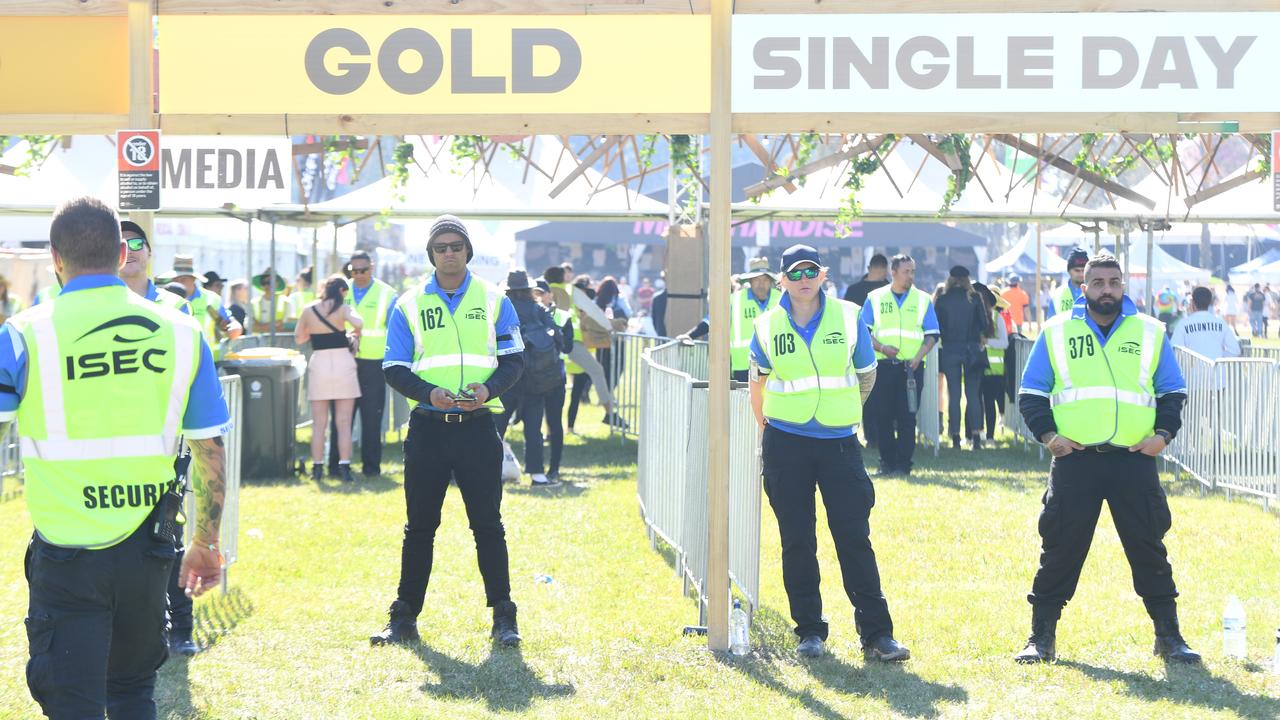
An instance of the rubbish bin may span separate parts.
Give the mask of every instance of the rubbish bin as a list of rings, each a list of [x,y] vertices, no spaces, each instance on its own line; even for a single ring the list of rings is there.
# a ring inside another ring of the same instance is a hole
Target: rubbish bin
[[[241,479],[277,479],[289,477],[293,471],[293,463],[299,380],[307,366],[304,356],[296,351],[282,348],[263,347],[246,349],[228,354],[220,365],[225,374],[240,374],[243,397],[241,468]]]

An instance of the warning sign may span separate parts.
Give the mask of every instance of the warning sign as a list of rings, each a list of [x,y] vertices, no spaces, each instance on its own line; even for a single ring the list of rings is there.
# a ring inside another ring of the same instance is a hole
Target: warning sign
[[[117,131],[118,199],[118,211],[131,211],[159,210],[161,206],[160,199],[161,176],[160,171],[160,130],[123,130]]]

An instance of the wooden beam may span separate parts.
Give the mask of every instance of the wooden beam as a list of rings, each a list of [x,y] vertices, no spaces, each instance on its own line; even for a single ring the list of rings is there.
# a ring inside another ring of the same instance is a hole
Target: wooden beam
[[[166,114],[158,119],[165,131],[175,134],[207,134],[252,135],[262,134],[385,135],[442,135],[475,134],[489,136],[519,132],[523,134],[570,135],[608,134],[613,135],[668,133],[687,134],[704,134],[708,128],[708,116],[704,114],[623,115],[609,114],[485,115],[431,115],[409,114],[380,115],[186,115]],[[0,115],[0,129],[8,129]]]
[[[745,191],[747,197],[756,197],[782,186],[787,181],[806,176],[821,169],[833,166],[844,160],[852,158],[878,147],[883,141],[883,136],[876,136],[834,153],[796,168],[786,177],[777,176],[771,177],[750,186]]]
[[[961,169],[961,164],[954,152],[948,152],[944,151],[934,142],[926,136],[922,134],[912,134],[907,137],[923,149],[930,155],[942,162],[954,173]]]
[[[292,155],[301,156],[323,153],[330,151],[341,151],[351,149],[364,150],[369,148],[369,141],[364,138],[352,140],[340,140],[330,144],[319,142],[297,143],[292,146]]]
[[[1150,210],[1156,208],[1156,202],[1120,184],[1105,178],[1091,171],[1083,170],[1060,156],[1046,151],[1034,144],[1025,141],[1015,135],[1007,134],[995,134],[994,138],[1008,146],[1018,148],[1023,152],[1038,158],[1058,169],[1068,173],[1077,174],[1080,178],[1109,192],[1142,205]]]
[[[1190,209],[1196,204],[1253,181],[1257,181],[1267,177],[1267,173],[1257,170],[1253,170],[1199,191],[1184,198],[1185,205]]]
[[[1274,0],[1227,0],[1217,7],[1203,0],[1065,0],[1051,4],[1038,0],[880,0],[873,2],[862,0],[736,0],[735,14],[834,14],[845,13],[868,14],[891,13],[915,14],[934,13],[944,14],[961,13],[1046,13],[1157,12],[1188,11],[1223,12],[1252,11],[1272,11],[1276,9]]]
[[[549,197],[554,198],[563,192],[570,184],[584,173],[612,147],[620,141],[620,136],[610,136],[606,140],[583,159],[579,163],[566,177],[549,192]]]
[[[1000,133],[1046,133],[1113,132],[1182,133],[1190,131],[1185,122],[1236,121],[1240,132],[1269,132],[1280,125],[1280,112],[1240,113],[1122,113],[1100,112],[1064,113],[966,113],[948,112],[940,108],[938,112],[926,113],[740,113],[734,115],[734,132],[761,134],[796,132],[848,133],[929,133],[944,129],[949,132],[977,134]]]
[[[777,166],[773,159],[754,134],[743,134],[738,136],[742,141],[760,161],[770,175],[776,174]],[[794,193],[797,189],[794,183],[787,179],[782,186],[789,193]]]

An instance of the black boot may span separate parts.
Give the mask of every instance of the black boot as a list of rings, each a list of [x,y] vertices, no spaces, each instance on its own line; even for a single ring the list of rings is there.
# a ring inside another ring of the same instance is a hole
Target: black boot
[[[344,463],[339,465],[338,476],[343,483],[353,483],[354,479],[349,464]]]
[[[313,463],[311,470],[311,478],[316,481],[323,479],[323,464],[319,463]]]
[[[1032,632],[1024,649],[1014,656],[1015,661],[1022,664],[1030,664],[1050,662],[1056,660],[1056,626],[1059,614],[1039,608],[1033,608]]]
[[[953,449],[959,450],[962,448],[962,444],[961,439],[959,435],[952,435],[951,440],[953,445]]]
[[[1155,633],[1154,654],[1168,661],[1190,664],[1200,664],[1201,656],[1190,649],[1180,632],[1178,620],[1175,616],[1154,619]]]
[[[490,636],[497,642],[505,646],[512,647],[516,646],[522,641],[518,631],[516,615],[517,607],[512,601],[503,601],[494,606],[493,613],[493,624]]]
[[[403,645],[420,642],[420,638],[416,624],[416,618],[404,602],[397,600],[392,603],[389,609],[389,620],[385,628],[380,632],[370,637],[370,642],[373,646],[392,644],[399,644]]]

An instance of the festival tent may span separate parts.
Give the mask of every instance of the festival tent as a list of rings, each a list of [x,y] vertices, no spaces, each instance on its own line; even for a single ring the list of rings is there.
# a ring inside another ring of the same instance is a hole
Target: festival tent
[[[1205,283],[1209,281],[1210,271],[1184,263],[1171,256],[1157,245],[1152,248],[1152,274],[1157,287],[1163,284],[1189,281]],[[1147,242],[1131,238],[1128,256],[1125,260],[1127,264],[1127,275],[1132,278],[1145,278],[1147,273]],[[1115,252],[1108,247],[1107,252]]]
[[[1035,239],[1035,230],[1026,233],[1010,250],[987,262],[984,269],[988,277],[1015,273],[1025,276],[1035,275],[1037,265]],[[1052,248],[1046,247],[1041,249],[1040,264],[1042,274],[1059,277],[1067,272],[1067,262]]]
[[[1228,274],[1230,281],[1234,284],[1244,284],[1270,281],[1265,279],[1263,269],[1272,264],[1280,261],[1280,248],[1273,248],[1247,262],[1241,264],[1231,268]]]

